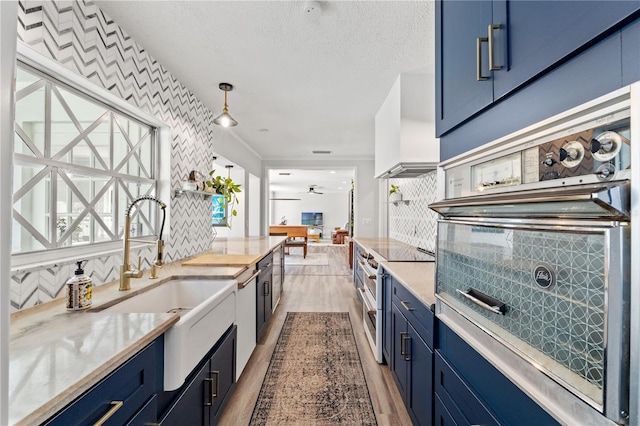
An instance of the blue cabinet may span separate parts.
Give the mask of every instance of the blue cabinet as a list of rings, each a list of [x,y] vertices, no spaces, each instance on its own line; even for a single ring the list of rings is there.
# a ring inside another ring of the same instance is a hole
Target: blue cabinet
[[[433,334],[434,320],[432,312],[396,280],[392,278],[390,283],[392,294],[390,324],[391,331],[390,354],[389,366],[397,386],[403,398],[405,405],[414,424],[423,425],[432,425],[433,383]]]
[[[167,410],[162,414],[160,424],[165,426],[180,425],[216,425],[224,406],[230,397],[235,383],[235,359],[237,344],[237,328],[234,324],[225,334],[195,371],[189,377],[187,381],[180,390],[175,392],[177,395]]]
[[[256,339],[260,340],[263,332],[273,313],[273,301],[272,297],[273,281],[273,252],[272,252],[257,263],[257,268],[261,271],[258,276],[256,288],[256,295],[257,299],[256,310]]]
[[[451,1],[444,0],[436,2],[436,136],[442,136],[498,101],[577,55],[616,31],[638,13],[640,1],[519,1],[498,0],[470,1]],[[609,63],[618,68],[619,64]],[[444,159],[451,157],[445,153]]]
[[[507,425],[538,426],[558,424],[551,416],[501,373],[460,337],[440,321],[438,327],[438,349],[436,350],[434,376],[434,389],[436,396],[436,424],[445,424],[468,425],[474,424],[493,425],[503,424]]]
[[[382,313],[382,323],[383,331],[382,335],[383,341],[383,355],[388,365],[391,365],[392,345],[392,338],[393,334],[392,325],[392,289],[395,279],[385,271],[383,269],[382,278],[382,287],[383,291],[382,298],[382,304],[383,308]]]
[[[160,337],[126,362],[72,403],[44,424],[49,425],[93,425],[101,419],[107,419],[104,425],[112,425],[135,424],[134,419],[141,418],[148,419],[152,422],[156,420],[157,413],[155,409],[155,394],[160,389],[161,379],[157,373],[157,359],[163,352],[163,338]]]
[[[478,70],[478,61],[482,61],[486,66],[488,58],[486,52],[478,57],[478,43],[480,37],[486,37],[488,25],[492,23],[492,1],[436,1],[436,132],[438,137],[493,102],[493,83],[490,79],[478,81],[478,71],[489,74],[482,69]]]

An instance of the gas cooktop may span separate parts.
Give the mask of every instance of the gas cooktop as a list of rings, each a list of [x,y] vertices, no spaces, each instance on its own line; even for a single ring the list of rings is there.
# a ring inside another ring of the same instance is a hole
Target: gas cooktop
[[[371,249],[388,261],[409,262],[435,262],[435,257],[429,253],[412,247],[408,248],[394,247],[373,247]]]

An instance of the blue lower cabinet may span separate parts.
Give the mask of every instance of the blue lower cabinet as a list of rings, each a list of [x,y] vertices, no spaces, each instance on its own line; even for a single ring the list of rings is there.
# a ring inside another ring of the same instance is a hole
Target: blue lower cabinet
[[[558,424],[553,418],[460,337],[441,322],[438,322],[438,347],[435,358],[434,391],[457,425],[481,424],[486,425],[506,425],[533,426],[554,425]]]
[[[235,384],[236,370],[235,359],[237,344],[237,326],[233,325],[221,339],[213,350],[204,360],[179,391],[167,410],[162,414],[160,424],[166,426],[199,425],[215,425],[232,393]]]
[[[414,424],[421,425],[432,425],[432,405],[433,387],[432,383],[433,363],[433,353],[429,347],[396,305],[392,303],[391,311],[392,351],[390,366],[391,371],[409,414]]]
[[[434,426],[457,426],[457,424],[441,400],[437,393],[434,396]]]
[[[408,384],[409,388],[409,392],[406,399],[406,405],[413,420],[418,424],[423,425],[431,425],[432,413],[433,375],[433,353],[409,322],[408,329],[409,344],[407,348],[408,357],[410,358],[410,368]]]
[[[490,411],[480,400],[446,361],[438,350],[436,349],[434,378],[435,380],[435,391],[438,403],[441,404],[438,415],[443,419],[444,424],[452,424],[460,426],[465,425],[474,425],[479,424],[488,426],[500,424]]]
[[[155,424],[157,420],[158,401],[157,394],[154,394],[144,406],[138,410],[138,412],[127,422],[125,426],[131,426],[148,425]]]
[[[103,425],[123,425],[131,423],[139,415],[148,418],[151,422],[155,421],[157,412],[152,400],[159,388],[156,365],[158,354],[163,352],[163,337],[159,338],[134,356],[68,406],[43,424],[50,425],[93,425],[103,419]]]

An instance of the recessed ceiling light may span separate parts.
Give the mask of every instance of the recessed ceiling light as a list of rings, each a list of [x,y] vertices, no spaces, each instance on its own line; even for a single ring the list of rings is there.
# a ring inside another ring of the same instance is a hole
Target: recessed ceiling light
[[[261,128],[260,130],[259,128],[259,132],[269,132],[269,129],[265,128]]]
[[[339,191],[340,190],[344,189],[342,187],[338,187]]]
[[[288,176],[292,174],[289,172],[279,172],[279,175],[284,176]]]
[[[312,150],[312,153],[315,154],[331,154],[332,151],[326,150]]]
[[[331,172],[330,170],[330,174],[336,174],[336,171],[332,170]]]
[[[346,181],[342,181],[343,182],[340,182],[344,184],[348,182]]]

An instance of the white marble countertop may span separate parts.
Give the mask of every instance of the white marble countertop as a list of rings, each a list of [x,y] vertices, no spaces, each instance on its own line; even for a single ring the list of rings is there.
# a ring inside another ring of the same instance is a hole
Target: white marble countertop
[[[149,270],[139,279],[132,279],[130,291],[118,291],[119,282],[95,286],[93,293],[93,305],[89,310],[78,312],[67,312],[62,298],[11,314],[10,338],[9,419],[10,424],[29,425],[43,422],[91,387],[162,334],[180,319],[177,314],[136,314],[100,313],[103,309],[174,278],[183,277],[199,277],[227,279],[236,279],[251,266],[199,267],[181,267],[184,258],[160,268],[157,279],[149,279]],[[215,240],[209,253],[252,254],[266,255],[286,238],[280,236],[225,239]]]
[[[391,274],[415,296],[427,306],[431,308],[435,303],[435,262],[386,262],[380,262],[385,270]]]
[[[398,262],[382,261],[381,265],[413,294],[427,306],[430,307],[435,304],[435,262]],[[384,258],[380,253],[375,252],[374,248],[415,248],[415,247],[391,238],[363,238],[357,237],[353,241],[378,258]]]

